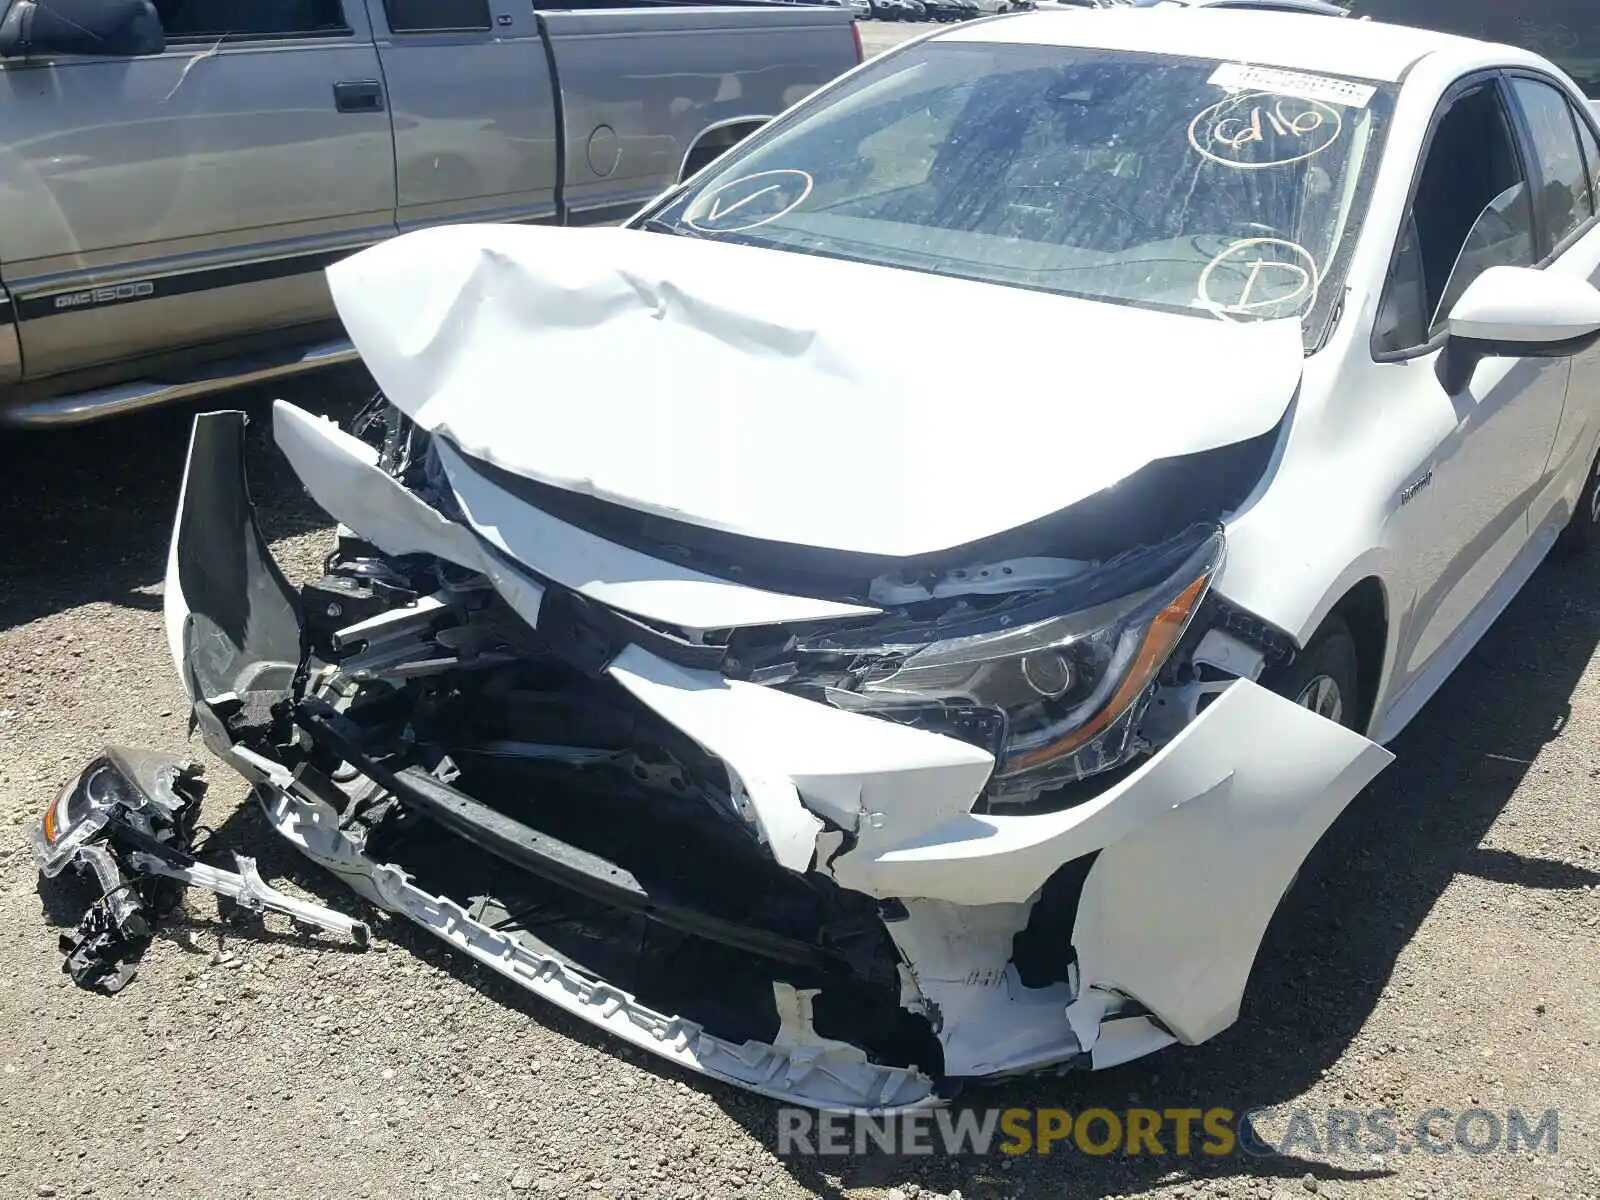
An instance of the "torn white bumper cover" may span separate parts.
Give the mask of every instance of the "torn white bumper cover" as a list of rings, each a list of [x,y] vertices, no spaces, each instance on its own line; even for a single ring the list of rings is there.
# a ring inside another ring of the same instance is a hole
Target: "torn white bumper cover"
[[[352,435],[280,403],[274,436],[314,496],[347,530],[324,578],[292,592],[269,559],[245,498],[240,413],[198,417],[168,571],[168,631],[207,743],[254,783],[275,829],[363,894],[557,1005],[679,1064],[768,1095],[830,1108],[886,1110],[940,1102],[962,1083],[1051,1068],[1109,1066],[1170,1043],[1203,1041],[1232,1022],[1264,927],[1314,841],[1390,756],[1372,743],[1243,679],[1199,682],[1191,656],[1219,610],[1210,588],[1223,548],[1216,516],[1251,471],[1268,426],[1230,432],[1257,447],[1196,443],[1178,481],[1136,466],[1111,509],[1095,494],[1022,532],[1000,527],[942,558],[926,521],[901,522],[850,547],[824,522],[810,544],[777,541],[713,518],[706,492],[675,515],[627,504],[655,486],[647,469],[590,489],[510,470],[406,416],[417,404],[375,408]],[[388,334],[379,379],[413,384],[402,353],[495,326],[506,290],[442,292],[428,337]],[[730,344],[767,354],[772,331],[705,314],[711,297],[646,287],[610,300],[692,311],[721,371]],[[1146,486],[1176,487],[1188,506],[1138,503]]]

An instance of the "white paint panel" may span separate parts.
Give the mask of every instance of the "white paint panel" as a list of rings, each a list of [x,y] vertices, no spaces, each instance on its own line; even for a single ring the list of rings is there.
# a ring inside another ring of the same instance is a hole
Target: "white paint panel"
[[[1160,459],[1238,442],[1270,430],[1284,414],[1299,381],[1304,354],[1298,321],[1232,322],[1085,300],[814,256],[622,229],[463,226],[410,232],[330,267],[329,284],[347,330],[386,395],[420,425],[472,456],[533,480],[673,519],[771,541],[893,556],[948,550],[1049,515]],[[960,312],[962,337],[924,339],[912,355],[862,313]],[[1070,462],[1033,469],[1039,446],[1071,447]],[[983,503],[947,503],[951,486]]]
[[[526,623],[536,628],[544,590],[540,583],[496,560],[470,531],[432,508],[377,466],[375,449],[339,429],[333,421],[315,416],[280,400],[273,406],[274,439],[315,501],[334,518],[389,554],[427,553],[484,574]]]
[[[1081,1048],[1067,1017],[1072,993],[1066,982],[1034,989],[1024,986],[1011,960],[1015,935],[1028,924],[1030,905],[966,907],[925,900],[909,900],[904,918],[886,923],[889,932],[904,959],[920,997],[914,1005],[938,1014],[936,1029],[943,1051],[946,1074],[973,1077],[1032,1070],[1072,1058]]]
[[[1177,1039],[1142,1016],[1107,1021],[1100,1026],[1091,1054],[1091,1062],[1094,1070],[1103,1070],[1147,1055],[1174,1043]]]
[[[1466,288],[1448,317],[1449,329],[1456,336],[1494,342],[1555,343],[1588,336],[1600,328],[1600,293],[1585,278],[1527,267],[1497,266],[1485,270]]]
[[[874,609],[769,593],[700,575],[599,540],[509,496],[469,469],[446,446],[440,450],[461,503],[489,541],[543,575],[598,600],[655,620],[700,627],[823,618],[878,611]],[[445,517],[376,466],[376,451],[330,422],[280,400],[274,406],[274,438],[317,503],[342,523],[390,554],[428,553],[484,574],[530,624],[536,624],[543,586],[489,551],[472,530]]]
[[[1262,934],[1310,849],[1355,795],[1394,758],[1382,747],[1246,680],[1226,691],[1189,729],[1199,735],[1173,745],[1151,765],[1168,774],[1197,767],[1212,775],[1220,759],[1232,762],[1223,784],[1205,791],[1101,850],[1085,881],[1073,935],[1082,989],[1111,988],[1143,1003],[1186,1044],[1204,1041],[1234,1022]]]
[[[966,24],[939,35],[939,40],[1069,46],[1195,57],[1397,83],[1418,60],[1433,54],[1447,58],[1449,68],[1468,69],[1479,61],[1536,61],[1531,54],[1441,33],[1395,25],[1292,12],[1198,7],[1164,11],[1158,25],[1143,8],[1118,8],[1096,11],[1091,20],[1059,21],[1049,13],[1023,14],[1000,21]]]
[[[679,667],[637,647],[629,647],[613,663],[608,672],[646,705],[729,765],[746,787],[760,827],[786,867],[805,870],[820,824],[807,808],[848,829],[872,823],[907,834],[970,807],[991,772],[994,760],[986,752],[946,737],[839,710],[755,684],[727,680],[716,674]]]
[[[273,438],[314,500],[330,515],[390,555],[426,553],[474,570],[482,570],[483,551],[473,533],[436,511],[377,466],[377,450],[339,428],[336,423],[280,400],[273,404]]]
[[[770,592],[707,575],[608,541],[560,520],[506,492],[472,468],[448,443],[438,442],[438,452],[459,504],[472,527],[505,553],[543,575],[594,600],[651,620],[697,629],[749,626],[875,614],[876,608]]]
[[[163,590],[163,626],[174,668],[191,703],[197,698],[193,691],[184,643],[184,633],[191,611],[182,590],[178,558],[178,537],[185,509],[194,447],[194,427],[192,423],[182,480],[169,543]]]
[[[1324,790],[1338,783],[1337,774],[1368,749],[1380,758],[1359,758],[1372,769],[1344,798],[1344,803],[1393,757],[1362,737],[1315,716],[1246,680],[1231,686],[1174,739],[1127,778],[1088,802],[1061,811],[1021,816],[968,813],[908,840],[864,833],[857,848],[834,861],[833,874],[842,885],[879,896],[926,896],[969,905],[1021,902],[1031,898],[1059,866],[1163,823],[1187,806],[1231,813],[1229,797],[1265,788],[1281,794],[1286,806],[1311,805]],[[1253,856],[1241,853],[1227,868],[1247,877],[1257,870]]]

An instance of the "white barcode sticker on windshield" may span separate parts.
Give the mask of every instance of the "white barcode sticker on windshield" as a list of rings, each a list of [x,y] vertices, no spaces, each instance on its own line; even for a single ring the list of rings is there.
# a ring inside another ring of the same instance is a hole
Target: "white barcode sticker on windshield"
[[[1360,108],[1366,108],[1376,92],[1375,87],[1342,79],[1237,63],[1223,63],[1213,73],[1207,82],[1230,91],[1256,91]]]

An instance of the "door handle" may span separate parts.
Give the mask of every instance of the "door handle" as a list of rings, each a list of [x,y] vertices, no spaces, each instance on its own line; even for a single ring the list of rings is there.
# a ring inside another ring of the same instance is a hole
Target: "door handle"
[[[336,111],[348,113],[363,113],[380,112],[384,110],[384,96],[382,84],[377,80],[337,81],[333,86]]]

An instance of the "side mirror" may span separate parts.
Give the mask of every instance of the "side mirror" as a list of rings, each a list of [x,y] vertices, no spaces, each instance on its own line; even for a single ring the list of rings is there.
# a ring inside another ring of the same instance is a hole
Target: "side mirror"
[[[0,59],[63,55],[118,57],[160,54],[166,47],[165,33],[152,0],[13,0],[0,23]]]
[[[1548,271],[1522,267],[1498,266],[1485,270],[1470,283],[1451,310],[1447,322],[1448,341],[1440,361],[1441,382],[1452,395],[1466,388],[1478,363],[1485,357],[1564,357],[1579,353],[1600,340],[1600,291],[1586,281]]]

